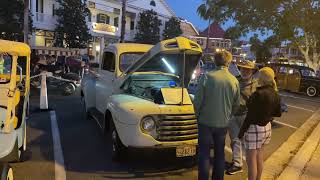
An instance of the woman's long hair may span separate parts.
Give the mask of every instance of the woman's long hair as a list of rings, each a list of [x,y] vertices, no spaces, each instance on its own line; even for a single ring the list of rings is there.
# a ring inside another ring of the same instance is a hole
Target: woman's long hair
[[[272,69],[268,67],[265,67],[259,70],[259,82],[260,86],[272,86],[276,92],[277,90],[278,92],[277,84],[275,80],[275,74],[273,70],[274,69]]]

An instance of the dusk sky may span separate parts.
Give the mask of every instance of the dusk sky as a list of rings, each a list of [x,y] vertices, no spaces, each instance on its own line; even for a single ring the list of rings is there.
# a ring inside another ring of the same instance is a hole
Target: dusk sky
[[[166,0],[166,1],[168,4],[176,14],[179,17],[186,19],[191,22],[192,22],[195,27],[199,30],[201,31],[205,29],[208,25],[208,22],[201,19],[197,13],[197,9],[199,5],[204,1],[202,0]],[[230,21],[225,24],[222,24],[221,27],[226,30],[228,27],[232,26],[233,22],[231,21]],[[240,38],[243,39],[247,40],[254,34],[252,33],[248,33],[250,34],[246,37]],[[264,39],[267,37],[261,36],[260,35],[260,39]]]

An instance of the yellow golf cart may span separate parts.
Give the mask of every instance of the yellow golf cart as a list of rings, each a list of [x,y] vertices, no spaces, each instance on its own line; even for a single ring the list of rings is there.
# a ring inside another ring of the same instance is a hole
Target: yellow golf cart
[[[29,106],[30,82],[30,47],[23,43],[8,41],[4,40],[0,40],[0,163],[0,168],[1,180],[5,179],[9,180],[13,179],[12,170],[6,163],[9,162],[17,162],[21,161],[22,154],[26,149],[26,117],[28,116]]]

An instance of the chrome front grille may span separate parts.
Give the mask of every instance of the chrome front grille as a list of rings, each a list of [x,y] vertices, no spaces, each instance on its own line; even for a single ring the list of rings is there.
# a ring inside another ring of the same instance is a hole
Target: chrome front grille
[[[159,120],[157,124],[157,140],[162,141],[180,141],[196,139],[198,138],[198,130],[196,116],[193,114],[189,114],[185,115],[161,115]]]

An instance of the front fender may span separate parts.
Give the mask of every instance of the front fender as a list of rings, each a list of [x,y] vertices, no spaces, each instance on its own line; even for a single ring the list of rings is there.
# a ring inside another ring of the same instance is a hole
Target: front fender
[[[83,94],[84,97],[83,97],[86,103],[87,110],[88,109],[92,107],[95,107],[96,103],[95,85],[95,78],[93,78],[93,76],[89,74],[88,74],[86,75],[85,75],[81,82],[81,90]]]
[[[116,122],[129,125],[135,125],[140,123],[140,121],[144,116],[152,114],[159,114],[160,112],[159,106],[153,102],[152,102],[148,100],[133,96],[124,94],[117,94],[119,95],[115,95],[111,96],[107,106],[108,110],[113,113],[112,114],[115,122]]]
[[[120,139],[122,143],[126,146],[132,146],[130,145],[135,144],[154,145],[154,139],[149,135],[142,133],[140,129],[140,122],[142,118],[148,115],[153,114],[159,114],[160,112],[158,105],[148,100],[124,94],[120,94],[111,96],[107,106],[109,112],[111,112],[114,124],[117,131]],[[145,142],[139,142],[143,140]]]

